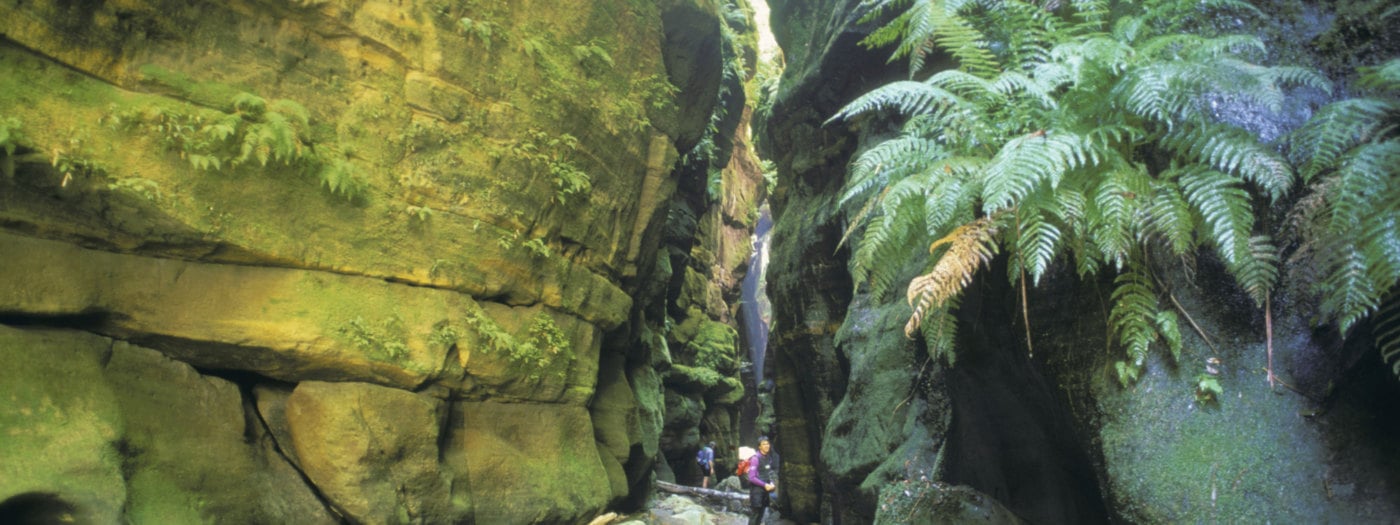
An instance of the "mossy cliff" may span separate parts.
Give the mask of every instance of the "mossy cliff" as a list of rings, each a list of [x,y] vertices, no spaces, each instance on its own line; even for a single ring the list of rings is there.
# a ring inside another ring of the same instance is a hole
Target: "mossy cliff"
[[[902,297],[873,298],[850,278],[848,248],[859,242],[859,231],[842,244],[848,221],[836,209],[852,155],[893,132],[892,117],[867,118],[854,125],[828,121],[840,108],[874,87],[908,75],[902,64],[885,64],[891,49],[870,50],[858,44],[880,21],[860,23],[868,4],[852,0],[772,1],[774,32],[787,57],[786,70],[760,145],[780,172],[772,200],[775,219],[768,292],[775,309],[770,347],[776,379],[777,449],[783,459],[779,506],[786,517],[801,522],[935,523],[980,520],[1040,523],[1373,522],[1396,515],[1396,452],[1388,445],[1397,423],[1397,385],[1362,336],[1342,343],[1335,334],[1309,325],[1316,310],[1301,281],[1272,299],[1272,339],[1265,339],[1265,317],[1206,254],[1196,258],[1192,274],[1163,275],[1182,307],[1215,343],[1192,339],[1178,362],[1150,362],[1144,376],[1128,389],[1119,384],[1111,363],[1123,352],[1106,341],[1110,276],[1104,282],[1080,281],[1066,269],[1028,291],[1029,315],[1022,314],[1020,291],[1008,284],[1005,258],[978,273],[959,301],[955,364],[930,359],[922,341],[905,339],[901,329],[912,313]],[[1295,45],[1325,47],[1343,36],[1375,43],[1353,17],[1331,17],[1331,5],[1292,5],[1294,17],[1263,20],[1261,34],[1318,37]],[[925,268],[924,249],[911,246],[907,259],[880,263],[903,266],[903,282]],[[1198,399],[1202,373],[1216,380],[1226,394],[1212,402]],[[1268,365],[1289,384],[1270,387],[1263,370]],[[1320,25],[1295,34],[1287,28],[1301,18]],[[1351,61],[1359,50],[1322,50]],[[1274,130],[1297,124],[1282,118],[1265,123]],[[930,71],[947,68],[931,55]]]
[[[0,498],[42,492],[74,505],[93,522],[574,522],[646,494],[666,417],[661,384],[692,375],[715,408],[735,401],[730,379],[666,371],[650,333],[666,319],[645,310],[680,300],[666,297],[663,239],[669,210],[695,192],[676,162],[705,138],[722,86],[721,6],[710,0],[555,2],[438,1],[28,2],[0,1],[0,346],[1,390],[10,396],[0,418]],[[725,332],[727,280],[742,273],[733,241],[752,203],[695,208],[711,228],[691,249],[712,255],[677,267],[691,291],[683,301],[718,325],[681,319],[671,345],[695,349],[686,367],[736,352]]]
[[[753,14],[746,1],[721,2],[725,26],[720,41],[723,70],[714,108],[699,144],[684,156],[677,171],[678,197],[667,207],[661,248],[647,287],[654,291],[635,308],[642,313],[645,338],[656,363],[663,389],[658,402],[665,412],[661,422],[659,472],[668,480],[697,485],[702,475],[694,458],[699,447],[710,440],[716,443],[716,473],[733,468],[739,437],[739,403],[747,391],[739,378],[747,353],[742,351],[737,324],[741,282],[748,269],[758,205],[766,196],[766,185],[748,134],[754,101],[748,94],[755,84],[756,30]]]

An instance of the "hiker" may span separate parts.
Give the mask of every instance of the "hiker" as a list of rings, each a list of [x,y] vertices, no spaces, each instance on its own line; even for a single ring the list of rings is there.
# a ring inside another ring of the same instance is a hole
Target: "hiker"
[[[766,436],[758,439],[758,451],[746,461],[748,467],[744,477],[749,487],[750,504],[752,512],[749,522],[750,525],[757,525],[761,523],[766,509],[768,507],[771,493],[776,490],[776,484],[771,482],[773,467],[770,441]]]
[[[715,444],[712,440],[702,447],[697,454],[697,461],[702,471],[702,488],[708,488],[708,484],[711,478],[714,474],[714,450]]]

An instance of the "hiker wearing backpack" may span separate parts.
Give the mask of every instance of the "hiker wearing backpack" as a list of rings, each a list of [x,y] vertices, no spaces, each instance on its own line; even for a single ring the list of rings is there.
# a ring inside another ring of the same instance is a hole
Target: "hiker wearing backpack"
[[[752,512],[749,522],[750,525],[757,525],[761,523],[766,509],[769,505],[770,495],[776,488],[776,484],[771,482],[773,467],[771,453],[771,445],[768,437],[760,437],[758,444],[758,449],[756,453],[741,464],[741,470],[745,471],[741,477],[749,488],[750,504]]]
[[[702,447],[697,454],[697,461],[702,471],[702,488],[708,488],[708,483],[714,474],[714,450],[715,444],[712,440]]]

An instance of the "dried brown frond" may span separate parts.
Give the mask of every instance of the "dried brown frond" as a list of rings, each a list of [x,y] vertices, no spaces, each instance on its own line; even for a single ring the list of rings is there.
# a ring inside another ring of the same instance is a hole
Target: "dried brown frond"
[[[989,264],[997,248],[993,238],[996,232],[996,224],[988,218],[982,218],[960,226],[947,235],[930,245],[930,252],[946,244],[948,248],[929,273],[914,278],[908,287],[907,299],[914,312],[905,328],[906,336],[911,338],[919,329],[925,314],[955,296],[970,283],[975,272],[983,264]]]

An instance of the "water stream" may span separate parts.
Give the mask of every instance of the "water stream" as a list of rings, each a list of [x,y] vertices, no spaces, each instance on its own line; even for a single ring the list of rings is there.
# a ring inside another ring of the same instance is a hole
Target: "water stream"
[[[746,372],[745,385],[749,392],[743,410],[740,427],[741,436],[744,442],[749,442],[756,438],[759,430],[754,428],[754,422],[759,414],[758,395],[766,378],[765,371],[766,348],[768,339],[770,310],[767,296],[763,287],[768,258],[768,250],[772,220],[768,209],[765,205],[761,210],[754,234],[754,247],[746,274],[741,284],[741,304],[739,311],[743,343],[748,350],[750,366]]]

